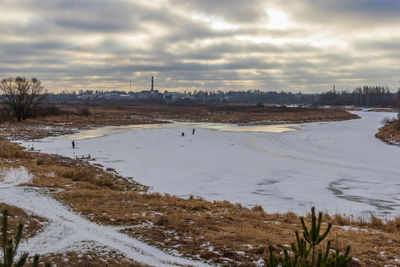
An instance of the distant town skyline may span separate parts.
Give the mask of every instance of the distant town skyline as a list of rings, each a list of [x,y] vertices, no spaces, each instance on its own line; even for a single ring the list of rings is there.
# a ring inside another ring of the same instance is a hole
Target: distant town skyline
[[[337,90],[350,90],[366,84],[387,86],[393,89],[400,87],[400,1],[392,0],[339,0],[335,1],[319,0],[156,0],[152,1],[128,0],[105,1],[57,0],[52,1],[38,0],[0,0],[0,79],[18,75],[39,78],[50,93],[65,90],[130,90],[130,80],[134,91],[150,90],[151,76],[155,77],[154,89],[162,91],[229,90],[268,90],[314,93],[330,90],[334,84]]]

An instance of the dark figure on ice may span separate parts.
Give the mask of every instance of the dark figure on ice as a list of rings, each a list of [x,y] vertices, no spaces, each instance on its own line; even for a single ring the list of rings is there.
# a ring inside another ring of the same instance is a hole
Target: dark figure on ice
[[[184,132],[182,132],[181,136],[183,137],[184,136]]]
[[[74,150],[75,146],[75,143],[73,139],[72,143],[72,147]]]
[[[192,135],[196,134],[195,133],[195,129],[192,130]]]

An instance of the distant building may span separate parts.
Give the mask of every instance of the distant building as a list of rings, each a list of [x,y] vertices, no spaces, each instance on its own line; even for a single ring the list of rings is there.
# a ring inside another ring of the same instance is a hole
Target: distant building
[[[165,92],[161,95],[163,95],[163,99],[165,99],[165,100],[173,102],[177,100],[182,99],[186,96],[185,95],[184,93],[177,92],[173,92],[163,91]]]
[[[157,90],[154,90],[154,78],[152,75],[151,80],[151,87],[149,91],[143,91],[135,93],[135,99],[141,100],[154,99],[160,99],[162,98],[162,94]]]

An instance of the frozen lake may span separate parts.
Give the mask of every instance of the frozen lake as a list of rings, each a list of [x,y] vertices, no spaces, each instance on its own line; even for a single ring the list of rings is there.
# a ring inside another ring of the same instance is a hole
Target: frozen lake
[[[48,153],[53,153],[71,157],[89,154],[106,167],[115,168],[122,176],[131,177],[155,191],[187,197],[191,194],[211,200],[227,200],[241,203],[247,206],[262,205],[267,212],[277,212],[293,211],[303,215],[313,205],[322,210],[332,213],[351,214],[368,217],[370,213],[383,217],[400,216],[400,147],[387,145],[374,137],[384,117],[395,117],[395,113],[365,112],[356,112],[362,119],[348,121],[278,127],[274,126],[262,127],[238,127],[230,125],[195,123],[176,123],[165,125],[118,127],[105,127],[95,131],[89,131],[67,137],[47,138],[35,143],[29,142],[23,144]],[[75,139],[77,147],[73,150],[71,146],[71,139]],[[192,136],[192,128],[197,129]]]

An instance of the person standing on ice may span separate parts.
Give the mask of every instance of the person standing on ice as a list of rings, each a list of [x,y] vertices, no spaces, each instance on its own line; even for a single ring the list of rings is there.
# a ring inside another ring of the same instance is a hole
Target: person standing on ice
[[[196,134],[195,133],[195,129],[192,130],[192,135]]]
[[[72,143],[72,147],[74,150],[75,146],[75,143],[73,139]]]

